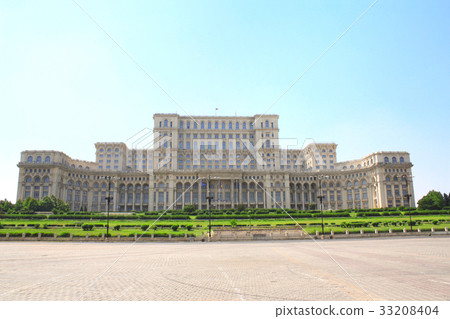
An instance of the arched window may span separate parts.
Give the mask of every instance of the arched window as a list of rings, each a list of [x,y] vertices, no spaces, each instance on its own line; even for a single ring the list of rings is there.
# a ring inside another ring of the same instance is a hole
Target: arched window
[[[162,126],[162,122],[160,120],[159,125],[160,129]]]
[[[331,188],[335,187],[334,186],[333,182],[330,182],[329,187]]]
[[[359,186],[359,182],[357,181],[355,181],[354,184],[355,187]]]
[[[26,180],[27,183],[31,183],[32,179],[31,177],[27,177]]]
[[[365,180],[363,180],[362,183],[363,186],[366,186],[367,185],[367,181]]]
[[[280,184],[278,181],[275,185],[276,188],[280,188]]]
[[[80,187],[80,183],[78,180],[75,185],[76,187]]]
[[[166,118],[164,121],[164,127],[168,127],[168,121]]]
[[[388,176],[387,175],[385,181],[388,182],[390,181],[390,177]]]
[[[101,185],[102,189],[106,189],[107,185],[106,187],[106,183],[104,183]]]
[[[204,129],[204,122],[202,120],[201,125],[201,129]]]
[[[43,179],[44,183],[49,183],[50,181],[48,176],[45,176]]]
[[[83,167],[80,165],[79,164],[78,169],[82,169]]]
[[[222,122],[222,130],[225,130],[226,126],[225,122]]]
[[[34,162],[33,161],[33,157],[32,156],[28,156],[27,162],[30,163]]]
[[[229,125],[229,129],[232,130],[232,123],[230,120]]]
[[[35,177],[35,183],[40,183],[41,179],[40,181],[40,177]]]
[[[215,123],[215,129],[218,129],[219,127],[217,120]]]
[[[392,163],[397,163],[397,158],[395,157],[392,158]]]
[[[73,181],[71,180],[68,181],[68,186],[72,186],[73,185]]]
[[[179,126],[180,129],[183,129],[183,121],[180,121]]]
[[[352,185],[352,184],[349,180],[347,183],[347,187],[351,187]]]
[[[46,156],[45,159],[45,163],[50,163],[50,156]]]
[[[37,163],[41,163],[42,159],[41,156],[37,156],[36,161]]]
[[[394,176],[393,181],[396,181],[394,182],[398,181],[398,177],[396,176]]]
[[[385,163],[389,163],[389,158],[387,157],[385,157],[384,160]]]
[[[269,128],[269,122],[267,119],[265,122],[265,127],[268,128]]]
[[[119,148],[116,148],[115,151],[116,153],[119,152]]]
[[[404,157],[400,157],[400,163],[404,163]]]
[[[197,122],[194,122],[194,129],[197,129],[198,127],[198,126]]]
[[[99,184],[98,183],[94,183],[94,187],[96,190],[99,186]]]
[[[268,140],[266,140],[266,148],[270,148],[270,141]]]
[[[209,129],[213,128],[211,126],[211,122],[208,122],[208,129]]]
[[[253,128],[253,122],[250,122],[250,126],[249,124],[251,131]]]
[[[243,128],[244,130],[247,129],[246,122],[243,122]]]
[[[187,121],[186,124],[186,128],[189,129],[190,129],[190,121]]]
[[[88,186],[86,182],[84,182],[83,185],[84,188],[87,188]]]
[[[236,122],[236,124],[235,129],[239,129],[239,122]]]

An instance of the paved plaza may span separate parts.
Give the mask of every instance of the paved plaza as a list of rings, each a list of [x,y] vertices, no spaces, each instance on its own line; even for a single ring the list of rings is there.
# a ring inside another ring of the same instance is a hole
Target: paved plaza
[[[172,243],[120,243],[0,242],[0,300],[220,300],[440,300],[450,300],[450,237],[442,237],[379,239],[295,241],[214,242]]]

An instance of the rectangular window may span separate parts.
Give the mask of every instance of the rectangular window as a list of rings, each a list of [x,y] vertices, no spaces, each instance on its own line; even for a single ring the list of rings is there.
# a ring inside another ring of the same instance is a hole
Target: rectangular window
[[[277,202],[281,202],[281,192],[280,191],[276,191],[276,198],[275,198]]]

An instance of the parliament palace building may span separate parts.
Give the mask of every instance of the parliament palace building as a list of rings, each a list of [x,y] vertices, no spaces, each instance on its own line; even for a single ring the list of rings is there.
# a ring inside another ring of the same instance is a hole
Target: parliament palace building
[[[23,200],[30,196],[40,200],[45,196],[53,195],[69,203],[72,210],[107,211],[107,196],[111,196],[110,211],[149,211],[171,209],[181,209],[187,205],[194,205],[202,209],[209,209],[208,197],[212,195],[211,208],[233,208],[240,204],[257,208],[321,209],[325,210],[382,208],[414,205],[414,193],[412,180],[410,155],[406,152],[376,152],[357,160],[338,162],[335,143],[312,143],[301,149],[286,149],[279,146],[278,115],[230,116],[183,116],[176,114],[154,114],[154,130],[140,137],[138,142],[142,147],[128,147],[125,143],[111,142],[96,142],[95,162],[73,159],[61,151],[29,150],[21,152],[17,199]]]

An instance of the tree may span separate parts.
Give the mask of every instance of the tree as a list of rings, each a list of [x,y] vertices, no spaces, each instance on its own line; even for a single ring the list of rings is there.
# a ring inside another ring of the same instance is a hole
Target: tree
[[[39,203],[35,198],[29,197],[23,202],[23,207],[22,211],[27,212],[34,212],[38,210],[39,208]]]
[[[446,207],[450,206],[450,193],[448,194],[443,193],[445,194],[443,194],[444,200],[444,206]]]
[[[53,195],[49,196],[46,196],[39,201],[39,206],[38,211],[45,211],[62,212],[66,212],[70,210],[70,209],[69,205],[62,200],[58,198],[57,198]]]
[[[236,210],[239,212],[242,212],[245,208],[246,210],[246,205],[244,204],[239,204],[236,206]]]
[[[14,209],[14,205],[9,201],[6,199],[1,201],[0,202],[0,212],[7,212],[13,209]]]
[[[193,212],[197,209],[197,205],[193,204],[195,205],[186,205],[183,210],[184,212],[188,212],[189,213]]]
[[[46,196],[42,198],[39,202],[39,211],[51,211],[56,205],[56,197],[53,195],[49,196],[51,197]]]
[[[433,190],[428,192],[428,194],[418,201],[418,206],[419,210],[439,210],[443,208],[444,204],[444,200],[443,195],[439,192]]]
[[[16,213],[21,211],[23,208],[23,201],[20,199],[18,199],[15,204],[12,210],[12,211],[16,212]]]

